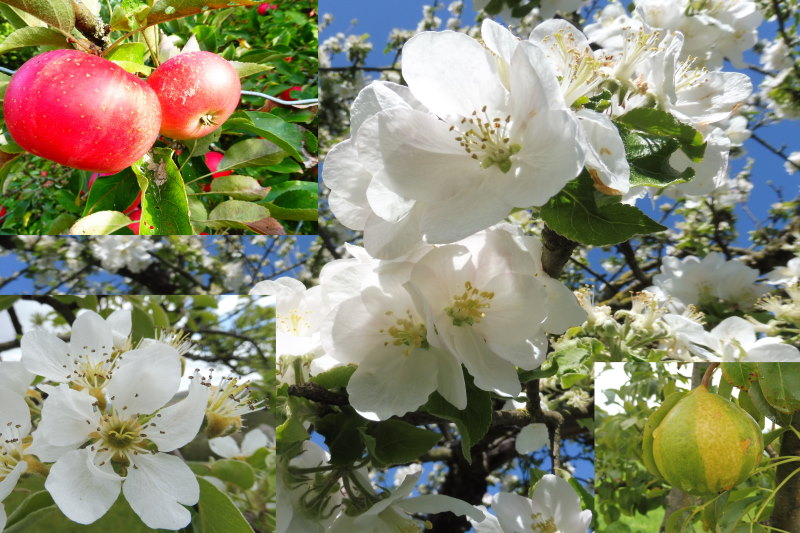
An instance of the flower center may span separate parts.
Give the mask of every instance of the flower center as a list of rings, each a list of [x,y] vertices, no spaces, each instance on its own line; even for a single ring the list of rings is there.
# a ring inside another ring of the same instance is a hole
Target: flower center
[[[97,439],[90,449],[97,450],[99,456],[102,460],[101,465],[110,460],[125,466],[131,464],[131,457],[139,453],[149,453],[147,435],[143,432],[145,428],[139,422],[138,417],[121,415],[112,409],[111,413],[103,416],[97,429],[96,433],[90,434]]]
[[[639,64],[658,51],[658,43],[660,39],[659,32],[648,33],[641,28],[636,29],[626,28],[623,44],[623,48],[616,69],[616,77],[624,83],[629,82],[634,71]]]
[[[676,68],[675,79],[675,85],[676,91],[685,90],[705,84],[708,80],[707,75],[709,71],[705,68],[696,68],[695,65],[697,58],[693,57],[689,57],[678,64]]]
[[[543,520],[541,513],[535,513],[531,515],[532,522],[530,526],[530,530],[535,533],[559,533],[559,529],[555,524],[552,518],[546,519],[548,520]]]
[[[464,285],[466,290],[460,295],[454,297],[453,301],[453,305],[445,308],[445,312],[452,320],[454,326],[470,325],[470,326],[480,322],[485,316],[485,310],[490,308],[494,293],[487,291],[481,291],[472,285],[468,280]]]
[[[16,466],[23,458],[23,453],[22,440],[18,431],[21,426],[13,425],[10,421],[3,432],[4,440],[0,442],[0,481],[4,480],[13,470]]]
[[[573,34],[560,31],[554,34],[546,36],[543,41],[549,44],[549,49],[560,58],[560,63],[556,66],[559,70],[559,82],[567,105],[571,106],[578,100],[590,94],[604,79],[603,72],[601,68],[604,64],[588,51],[580,49],[577,45]]]
[[[462,118],[459,126],[451,125],[450,130],[458,133],[455,139],[464,150],[474,159],[480,162],[481,168],[489,168],[495,165],[504,173],[508,172],[512,166],[511,157],[522,149],[520,145],[512,143],[508,133],[511,121],[510,115],[503,119],[499,117],[490,118],[487,112],[487,107],[483,106],[480,117],[477,111],[473,111],[471,118]]]
[[[113,373],[120,352],[109,348],[105,346],[101,347],[102,352],[98,354],[96,349],[85,346],[81,352],[76,354],[68,354],[73,357],[72,366],[72,371],[68,376],[69,380],[76,385],[88,389],[100,389],[104,388]]]
[[[395,324],[387,329],[380,329],[379,332],[383,334],[388,334],[390,340],[384,342],[384,346],[406,346],[403,352],[406,357],[410,354],[411,349],[427,349],[429,346],[427,339],[427,329],[425,324],[415,321],[410,311],[406,310],[406,317],[394,317],[393,311],[387,311],[386,315],[395,318]]]
[[[299,309],[293,309],[290,313],[278,315],[278,321],[283,330],[295,336],[302,336],[301,332],[309,330],[311,326],[310,322],[307,318],[308,313]]]

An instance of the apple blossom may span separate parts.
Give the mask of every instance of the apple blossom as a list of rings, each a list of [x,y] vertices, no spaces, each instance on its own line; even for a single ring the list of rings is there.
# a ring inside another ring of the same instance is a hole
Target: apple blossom
[[[777,267],[767,274],[767,283],[774,285],[781,285],[785,286],[797,284],[800,279],[800,257],[791,258],[786,265]]]
[[[542,69],[542,52],[531,43],[520,43],[510,61],[511,70],[504,72],[492,53],[475,40],[463,34],[445,31],[420,33],[404,45],[403,75],[412,94],[428,111],[419,110],[407,105],[386,108],[367,118],[359,127],[355,141],[358,159],[376,184],[376,196],[383,188],[394,194],[383,195],[384,203],[375,213],[387,220],[398,220],[408,215],[414,201],[426,201],[419,215],[419,228],[427,241],[433,243],[453,242],[503,219],[512,208],[543,204],[579,173],[583,160],[582,151],[576,141],[577,121],[569,112],[560,94],[557,80],[550,69]],[[388,204],[394,195],[406,199],[402,204]]]
[[[755,324],[736,316],[726,318],[709,332],[685,323],[689,320],[676,315],[667,315],[664,320],[673,326],[677,336],[682,336],[684,342],[688,343],[691,352],[701,358],[712,361],[733,362],[800,362],[800,351],[795,347],[785,343],[779,337],[767,337],[757,338]]]
[[[485,518],[481,524],[469,518],[477,533],[518,533],[522,531],[548,531],[564,533],[586,533],[591,523],[592,513],[588,510],[581,510],[580,499],[568,482],[561,478],[547,473],[537,484],[531,499],[512,493],[501,492],[494,496],[493,508],[495,515],[489,514],[485,507],[479,507]]]
[[[524,455],[532,453],[544,447],[549,445],[549,433],[546,425],[541,423],[535,423],[523,427],[520,431],[515,441],[515,448],[519,454]]]
[[[757,270],[751,268],[738,261],[727,261],[723,255],[717,252],[712,252],[702,259],[692,256],[681,259],[674,257],[664,257],[661,272],[653,278],[654,287],[672,299],[672,305],[679,310],[690,304],[707,305],[721,302],[742,309],[748,309],[752,307],[757,298],[768,291],[768,287],[755,283],[759,275]]]
[[[157,247],[152,241],[138,238],[137,236],[111,235],[92,242],[92,251],[96,258],[100,260],[103,268],[113,272],[126,268],[135,274],[141,272],[154,262],[151,252]]]

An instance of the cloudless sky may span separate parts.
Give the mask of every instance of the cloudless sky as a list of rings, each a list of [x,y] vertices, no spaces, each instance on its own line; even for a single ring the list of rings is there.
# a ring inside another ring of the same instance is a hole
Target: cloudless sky
[[[390,66],[394,54],[383,54],[388,35],[393,28],[414,29],[422,18],[422,6],[434,4],[433,0],[376,1],[372,0],[319,0],[320,15],[331,13],[334,18],[333,23],[321,33],[320,42],[339,32],[356,35],[369,34],[374,47],[368,58],[367,66]],[[747,206],[759,222],[766,218],[770,205],[778,200],[770,185],[782,189],[786,200],[798,195],[800,174],[788,175],[783,167],[784,161],[753,140],[749,140],[745,145],[746,155],[730,162],[729,173],[734,176],[745,166],[748,156],[755,159],[752,175],[754,186]],[[757,133],[777,148],[787,145],[787,153],[800,150],[800,132],[797,121],[786,120],[779,125],[760,129]],[[740,221],[739,230],[744,233],[737,244],[744,246],[749,245],[746,232],[756,228],[750,217],[741,207],[737,207],[736,213]],[[776,34],[777,26],[775,22],[765,22],[759,29],[759,38],[771,38]],[[466,0],[462,20],[466,26],[476,19],[471,0]],[[447,1],[439,1],[437,14],[442,20],[442,30],[448,18]],[[659,212],[651,209],[650,203],[647,199],[638,201],[637,206],[652,216],[658,216]],[[756,93],[763,76],[751,70],[741,70],[752,78]],[[745,54],[746,62],[759,66],[758,55],[750,51]],[[344,53],[334,58],[334,66],[344,66],[348,64]],[[726,62],[724,71],[736,71],[734,67]],[[600,2],[601,7],[608,2]]]

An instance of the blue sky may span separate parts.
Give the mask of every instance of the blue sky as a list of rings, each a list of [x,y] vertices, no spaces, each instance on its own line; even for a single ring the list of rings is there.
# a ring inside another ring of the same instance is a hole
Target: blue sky
[[[422,6],[433,4],[432,0],[404,0],[400,2],[376,2],[372,0],[319,0],[320,14],[331,13],[335,21],[320,35],[320,42],[338,32],[358,34],[369,34],[375,47],[368,57],[367,66],[389,66],[394,54],[382,54],[387,37],[393,28],[414,29],[422,16]],[[754,187],[747,207],[757,220],[765,219],[771,204],[778,200],[771,186],[783,189],[785,198],[792,199],[798,192],[798,174],[789,176],[784,169],[782,160],[751,139],[745,145],[747,155],[731,161],[729,168],[730,175],[734,175],[746,165],[748,155],[756,160],[752,176]],[[787,145],[787,153],[800,150],[800,141],[796,121],[784,121],[781,125],[760,129],[758,134],[777,148]],[[740,221],[740,232],[752,231],[756,226],[744,209],[740,206],[735,209]],[[759,30],[759,38],[772,38],[776,33],[777,25],[773,22],[765,22]],[[466,25],[474,19],[471,0],[465,0],[465,9],[462,19]],[[763,76],[751,70],[741,70],[751,77],[756,92]],[[449,15],[446,8],[448,1],[439,1],[441,7],[437,13],[444,23]],[[758,55],[749,51],[744,57],[749,64],[759,65]],[[647,201],[640,201],[636,206],[655,216],[659,213],[650,209]],[[348,64],[343,53],[335,59],[334,65],[341,66]],[[737,244],[747,247],[748,243],[746,232]],[[725,70],[736,71],[732,65],[726,63]]]
[[[32,279],[22,277],[0,288],[0,294],[31,294],[34,290],[34,285]],[[0,257],[0,278],[7,277],[25,267],[26,263],[18,259],[15,254],[11,254]],[[120,279],[118,276],[102,271],[89,277],[91,280],[99,283],[116,281]],[[307,250],[317,237],[313,236],[297,236],[297,248],[301,251]],[[252,244],[249,237],[241,237],[245,243],[246,253],[251,254],[259,253],[260,247]],[[213,255],[216,249],[211,245],[218,237],[209,236],[205,237],[197,236],[193,238],[205,239],[208,244],[206,246]],[[282,275],[290,276],[297,273],[296,270]],[[255,280],[260,281],[261,277]]]

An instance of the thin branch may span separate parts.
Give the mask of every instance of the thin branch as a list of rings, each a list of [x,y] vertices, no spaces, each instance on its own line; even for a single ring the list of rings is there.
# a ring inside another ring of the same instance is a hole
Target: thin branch
[[[632,247],[629,240],[618,245],[617,244],[617,249],[622,253],[634,277],[641,283],[645,285],[649,285],[650,280],[641,268],[638,262],[638,260]]]
[[[13,305],[7,309],[8,314],[9,312],[10,319],[16,335],[20,337],[23,333],[22,330],[22,326],[15,309]]]

